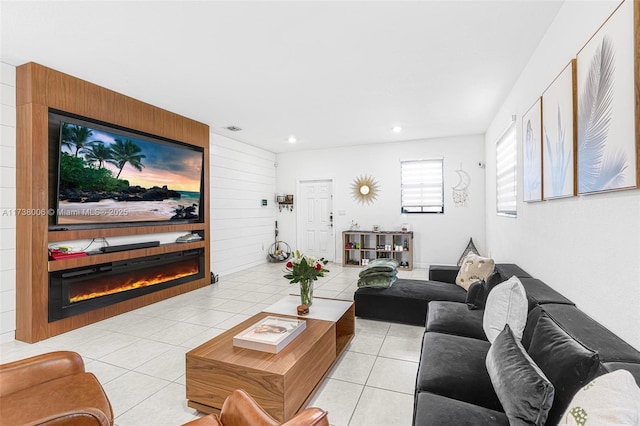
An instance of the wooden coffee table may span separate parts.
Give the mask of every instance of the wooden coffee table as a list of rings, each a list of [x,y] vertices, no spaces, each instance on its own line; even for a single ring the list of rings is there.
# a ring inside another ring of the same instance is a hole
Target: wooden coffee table
[[[354,302],[341,300],[315,298],[309,316],[297,317],[295,308],[300,302],[299,296],[288,296],[280,301],[186,354],[186,392],[189,406],[205,413],[219,412],[226,397],[235,389],[244,389],[274,418],[282,422],[288,420],[307,405],[332,366],[354,336],[355,330]],[[306,320],[306,329],[277,354],[241,348],[233,346],[233,337],[260,320],[269,315],[273,316],[296,317]]]

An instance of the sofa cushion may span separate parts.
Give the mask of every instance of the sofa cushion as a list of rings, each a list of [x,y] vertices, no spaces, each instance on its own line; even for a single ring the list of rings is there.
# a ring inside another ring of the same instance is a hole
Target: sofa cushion
[[[449,398],[427,392],[419,392],[416,397],[414,419],[413,426],[420,426],[446,425],[467,426],[508,426],[509,424],[507,417],[503,412],[497,411]]]
[[[574,303],[539,279],[531,278],[519,278],[526,292],[529,303],[529,310],[531,310],[535,305],[553,303],[573,305]]]
[[[617,370],[617,371],[600,376],[595,379],[578,391],[571,401],[561,420],[561,425],[640,425],[640,389],[631,374],[625,370]]]
[[[372,319],[425,326],[428,303],[433,300],[444,300],[464,302],[466,297],[466,291],[457,285],[433,281],[400,279],[388,288],[360,288],[354,293],[355,315],[359,317]]]
[[[541,306],[542,311],[557,323],[570,335],[585,346],[597,352],[602,362],[627,362],[640,363],[640,352],[602,325],[574,306],[558,304],[546,304]]]
[[[425,391],[477,405],[494,410],[503,411],[485,367],[485,358],[490,346],[489,342],[472,338],[433,332],[426,332],[423,338],[422,349],[416,383],[416,391]]]
[[[531,278],[531,275],[529,274],[517,265],[511,264],[500,263],[495,265],[495,269],[501,276],[503,282],[513,276],[520,278]]]
[[[456,284],[467,290],[471,284],[477,281],[482,281],[487,279],[494,269],[494,259],[482,257],[475,254],[468,254],[465,258],[456,278]]]
[[[429,265],[429,280],[455,284],[455,280],[460,269],[460,266],[450,265]]]
[[[514,276],[508,280],[497,285],[488,295],[485,307],[483,319],[483,328],[490,343],[501,333],[504,328],[505,324],[509,325],[515,337],[520,340],[527,321],[528,306],[525,291],[518,278]]]
[[[496,338],[488,352],[486,359],[486,367],[497,395],[511,424],[544,425],[552,405],[554,394],[554,387],[537,365],[531,359],[520,342],[514,336],[507,323],[504,329]]]
[[[566,333],[553,320],[543,313],[539,318],[535,327],[529,347],[528,352],[532,359],[537,364],[554,386],[555,390],[553,405],[549,413],[548,424],[557,424],[575,393],[595,376],[599,365],[599,358],[597,353],[585,347]]]
[[[486,340],[486,336],[482,327],[483,310],[468,310],[465,304],[457,302],[439,301],[431,301],[428,306],[428,314],[426,328],[426,332],[437,332],[451,334],[479,339]]]

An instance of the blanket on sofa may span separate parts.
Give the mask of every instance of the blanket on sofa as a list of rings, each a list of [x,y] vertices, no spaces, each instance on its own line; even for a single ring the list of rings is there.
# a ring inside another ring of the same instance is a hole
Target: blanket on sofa
[[[394,259],[374,259],[359,273],[358,288],[363,287],[386,288],[391,286],[397,279],[397,270],[398,262]]]

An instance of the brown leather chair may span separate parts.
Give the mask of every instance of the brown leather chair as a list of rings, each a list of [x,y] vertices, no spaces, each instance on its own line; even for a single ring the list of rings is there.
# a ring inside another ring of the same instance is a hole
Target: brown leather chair
[[[225,400],[219,416],[212,414],[205,416],[187,423],[182,426],[329,426],[327,412],[319,408],[314,407],[305,409],[292,418],[288,421],[282,424],[274,419],[261,407],[243,390],[235,390]]]
[[[96,425],[107,426],[113,425],[114,416],[111,405],[100,383],[92,373],[85,372],[84,363],[80,355],[74,352],[60,351],[36,356],[6,364],[0,365],[0,426],[27,425],[55,425],[92,426]]]

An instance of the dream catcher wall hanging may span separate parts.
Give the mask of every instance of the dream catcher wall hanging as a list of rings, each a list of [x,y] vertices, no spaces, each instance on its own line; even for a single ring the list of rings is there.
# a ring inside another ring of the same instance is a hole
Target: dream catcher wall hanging
[[[460,169],[454,171],[458,174],[459,181],[456,185],[452,187],[453,202],[456,207],[462,207],[466,206],[469,198],[468,188],[470,184],[470,178],[469,174],[460,167]]]

